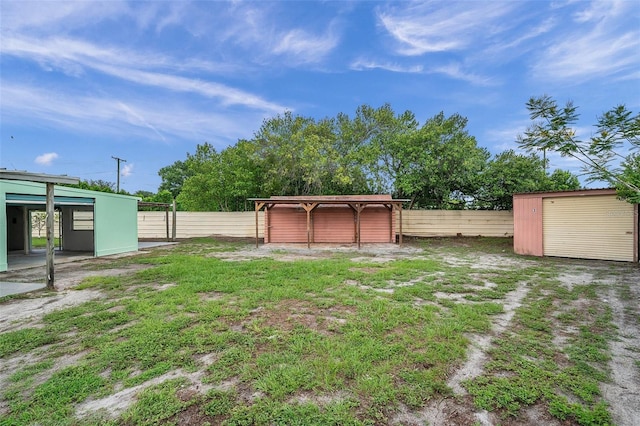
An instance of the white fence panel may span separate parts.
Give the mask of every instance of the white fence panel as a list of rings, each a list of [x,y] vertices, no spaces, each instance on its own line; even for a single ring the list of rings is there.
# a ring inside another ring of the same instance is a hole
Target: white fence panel
[[[456,210],[403,210],[403,235],[424,237],[439,236],[478,236],[509,237],[513,236],[513,215],[511,211],[478,211]],[[214,235],[250,238],[255,237],[255,212],[177,212],[176,229],[176,237],[180,239],[184,238],[201,237]],[[166,219],[165,212],[138,212],[138,233],[140,239],[161,239],[166,238]],[[264,212],[260,210],[258,218],[260,239],[264,237]],[[170,212],[169,217],[169,232],[171,233],[172,217]]]
[[[235,237],[255,237],[255,212],[176,212],[176,239],[189,238],[216,235]],[[166,238],[166,219],[165,212],[142,212],[138,213],[138,236],[142,239],[161,239]],[[264,214],[261,210],[258,217],[259,227],[259,237],[263,238],[263,218]],[[171,233],[172,212],[169,212],[169,233]]]
[[[513,237],[513,213],[509,211],[454,210],[404,210],[403,215],[403,235],[426,237],[439,236],[476,236]]]

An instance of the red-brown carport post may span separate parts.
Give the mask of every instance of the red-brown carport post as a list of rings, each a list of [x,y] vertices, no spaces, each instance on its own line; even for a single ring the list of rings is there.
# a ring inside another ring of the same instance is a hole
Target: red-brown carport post
[[[318,203],[302,203],[302,205],[306,212],[307,226],[307,243],[308,249],[310,249],[310,245],[311,225],[311,213],[318,205]]]
[[[398,204],[393,204],[396,210],[398,211],[399,215],[399,247],[402,247],[403,238],[402,237],[402,231],[403,233],[402,226],[402,204],[400,203],[396,203]]]
[[[256,248],[260,247],[259,246],[259,214],[258,216],[259,211],[265,204],[266,203],[262,202],[255,201],[255,230],[256,244]]]

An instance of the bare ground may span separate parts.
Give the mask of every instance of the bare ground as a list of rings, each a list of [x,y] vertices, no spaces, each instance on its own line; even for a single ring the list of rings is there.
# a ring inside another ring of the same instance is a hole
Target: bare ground
[[[640,368],[637,364],[640,351],[640,270],[637,265],[619,264],[610,262],[569,261],[557,263],[564,270],[558,279],[567,287],[591,283],[602,283],[599,296],[612,307],[614,324],[618,329],[618,339],[611,343],[611,382],[603,385],[602,392],[609,405],[615,425],[640,425]],[[420,411],[414,412],[400,406],[390,424],[413,425],[458,425],[477,424],[486,425],[509,424],[492,413],[476,409],[460,382],[481,375],[493,337],[498,336],[508,327],[512,317],[529,290],[524,283],[508,295],[504,302],[504,313],[496,316],[490,335],[468,335],[471,342],[467,361],[451,374],[448,383],[453,392],[453,396],[432,401]],[[98,290],[73,290],[86,277],[99,275],[106,276],[128,274],[145,266],[131,265],[124,268],[108,269],[109,258],[101,258],[67,264],[57,268],[57,292],[40,291],[21,298],[9,300],[1,304],[0,333],[25,327],[37,327],[45,313],[104,297]],[[213,387],[202,383],[199,373],[188,373],[177,369],[133,388],[123,389],[114,394],[101,399],[85,401],[77,407],[77,416],[82,417],[95,413],[104,413],[109,417],[117,416],[127,409],[142,389],[173,378],[184,377],[189,381],[187,392],[202,393]],[[213,253],[209,254],[230,262],[266,257],[284,261],[325,258],[341,252],[354,253],[354,245],[330,246],[317,246],[310,250],[304,245],[276,245],[262,246],[256,249],[249,245],[243,249],[232,252]],[[464,265],[476,269],[504,270],[528,266],[535,263],[536,259],[518,258],[505,254],[467,254],[460,257],[446,253],[433,255],[454,266]],[[386,244],[364,246],[355,261],[386,262],[401,258],[414,258],[423,255],[423,250],[410,245],[400,248]],[[518,424],[531,425],[545,424],[558,426],[562,423],[550,417],[542,407],[535,405],[526,409]],[[22,355],[4,360],[0,368],[0,389],[4,387],[12,371],[19,365],[31,362],[30,355]],[[40,270],[29,269],[4,275],[2,280],[28,281],[43,274]],[[345,395],[299,395],[301,401],[314,401],[320,404],[325,399],[345,398]],[[207,367],[213,360],[204,357],[197,362]],[[222,383],[215,387],[222,389],[237,386],[233,383]],[[187,412],[184,420],[176,419],[179,424],[189,424]],[[307,316],[297,313],[298,319],[311,321]],[[0,401],[0,415],[7,410]],[[101,265],[101,269],[87,268],[97,263]],[[380,291],[394,291],[392,285],[387,289],[376,289]],[[246,395],[249,401],[256,396]]]

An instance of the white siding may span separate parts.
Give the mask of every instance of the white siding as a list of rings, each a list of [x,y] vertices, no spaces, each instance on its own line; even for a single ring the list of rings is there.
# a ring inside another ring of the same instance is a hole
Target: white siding
[[[543,199],[543,239],[544,255],[577,258],[628,261],[633,261],[634,249],[634,205],[616,199],[616,195],[601,195],[599,196],[586,196],[547,198]]]

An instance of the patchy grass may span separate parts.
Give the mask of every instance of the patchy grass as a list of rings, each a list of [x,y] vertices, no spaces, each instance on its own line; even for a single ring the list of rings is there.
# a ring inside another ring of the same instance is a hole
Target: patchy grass
[[[0,421],[2,425],[43,424],[188,424],[187,418],[200,423],[235,425],[263,424],[358,425],[389,423],[400,407],[420,411],[430,400],[453,395],[447,379],[466,360],[472,336],[491,333],[496,316],[503,314],[506,296],[523,284],[531,288],[506,331],[495,336],[483,374],[464,383],[477,407],[496,412],[505,419],[520,419],[522,408],[540,404],[556,419],[581,424],[605,424],[611,420],[597,385],[607,379],[608,341],[613,335],[610,310],[596,299],[593,285],[575,286],[570,290],[558,285],[556,263],[532,260],[514,269],[477,268],[474,263],[452,264],[433,254],[438,251],[472,259],[479,253],[502,254],[516,260],[503,239],[466,239],[421,241],[412,243],[425,249],[405,258],[384,263],[369,261],[358,253],[331,255],[318,259],[281,262],[270,258],[228,262],[211,255],[241,249],[245,244],[199,239],[140,257],[115,260],[115,266],[138,262],[152,267],[124,276],[87,278],[77,289],[98,289],[109,297],[45,314],[41,326],[0,333],[0,359],[27,355],[30,360],[13,371],[0,395],[7,408]],[[77,418],[77,404],[110,396],[118,391],[142,385],[179,370],[198,379],[174,378],[141,389],[132,404],[114,417],[101,412]],[[560,325],[562,330],[577,330],[560,345],[553,341]],[[78,361],[61,369],[57,364],[72,355]]]
[[[534,283],[523,306],[514,316],[515,326],[496,341],[490,353],[491,361],[486,364],[484,374],[465,383],[478,407],[489,410],[501,409],[505,416],[517,417],[521,409],[536,402],[541,402],[548,407],[549,413],[561,420],[570,419],[582,425],[596,425],[611,424],[611,419],[606,407],[600,396],[599,383],[607,380],[608,342],[613,336],[610,308],[594,300],[593,285],[575,286],[570,292],[551,279]],[[553,342],[554,334],[560,331],[554,317],[562,322],[565,327],[572,326],[578,332],[568,337],[564,347],[558,347]],[[576,300],[587,300],[586,309],[577,310],[571,307]]]

